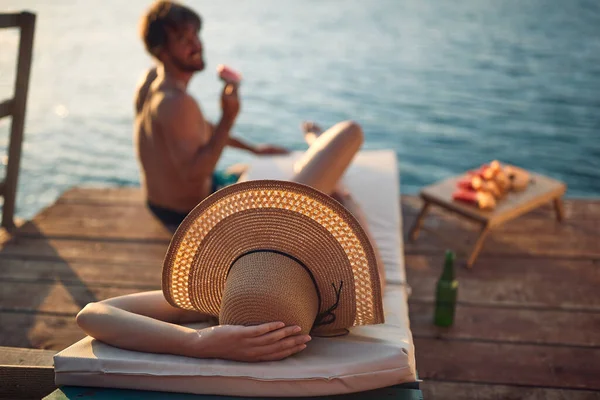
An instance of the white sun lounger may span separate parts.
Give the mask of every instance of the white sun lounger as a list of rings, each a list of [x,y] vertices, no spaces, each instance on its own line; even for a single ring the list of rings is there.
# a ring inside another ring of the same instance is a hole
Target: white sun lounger
[[[220,360],[209,360],[167,355],[143,353],[118,349],[87,337],[54,356],[56,385],[88,386],[236,396],[314,396],[357,392],[417,381],[413,342],[409,325],[405,279],[401,216],[399,205],[399,180],[395,154],[390,151],[364,151],[358,154],[343,180],[365,212],[371,232],[383,258],[387,275],[387,284],[384,298],[385,324],[353,328],[348,336],[335,338],[313,338],[306,350],[283,361],[251,364]],[[285,157],[258,158],[254,161],[246,179],[289,179],[292,174],[293,162],[300,154],[296,153]]]

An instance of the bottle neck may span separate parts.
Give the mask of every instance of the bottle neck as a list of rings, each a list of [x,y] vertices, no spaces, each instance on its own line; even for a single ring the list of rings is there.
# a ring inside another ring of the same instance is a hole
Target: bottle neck
[[[441,278],[441,280],[448,281],[453,281],[455,278],[453,261],[451,260],[446,260]]]

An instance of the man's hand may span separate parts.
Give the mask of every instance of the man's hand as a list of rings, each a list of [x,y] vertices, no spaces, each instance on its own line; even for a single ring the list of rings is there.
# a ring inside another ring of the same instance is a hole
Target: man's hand
[[[299,352],[306,348],[306,344],[311,338],[307,335],[297,335],[301,327],[293,326],[286,327],[280,322],[273,322],[260,325],[247,327],[243,326],[223,325],[203,329],[199,331],[196,340],[191,342],[193,356],[201,358],[216,358],[248,362],[271,361],[280,360]]]
[[[254,154],[259,155],[282,155],[289,154],[289,150],[285,149],[285,148],[273,145],[265,144],[263,145],[259,145],[255,146],[254,150]]]
[[[238,95],[238,89],[237,85],[231,84],[226,84],[223,89],[221,97],[221,103],[223,118],[233,121],[237,116],[240,110],[240,103]]]

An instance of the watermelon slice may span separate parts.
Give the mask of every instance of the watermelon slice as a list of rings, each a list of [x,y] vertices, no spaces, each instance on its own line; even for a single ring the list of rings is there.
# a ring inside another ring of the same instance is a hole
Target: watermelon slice
[[[221,79],[227,83],[238,85],[241,83],[242,78],[241,74],[229,67],[223,64],[219,64],[217,67],[217,71],[220,79]]]
[[[458,190],[453,193],[452,197],[455,201],[456,200],[472,204],[478,206],[478,202],[477,193],[476,191],[468,190]]]
[[[457,185],[460,189],[476,191],[482,189],[483,183],[483,182],[482,178],[478,175],[473,175],[465,177],[458,181]]]
[[[490,210],[495,208],[496,202],[493,196],[489,193],[485,192],[468,190],[459,189],[452,194],[453,200],[465,202],[473,205],[481,209],[486,210],[486,209]]]

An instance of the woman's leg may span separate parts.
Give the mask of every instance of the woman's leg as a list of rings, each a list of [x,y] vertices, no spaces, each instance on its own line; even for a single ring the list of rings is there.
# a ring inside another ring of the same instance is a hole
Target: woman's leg
[[[295,166],[296,173],[290,180],[308,185],[332,196],[349,210],[355,217],[364,229],[372,244],[374,249],[378,267],[382,291],[385,285],[385,268],[377,246],[373,239],[363,212],[359,205],[354,200],[348,191],[338,185],[340,179],[363,143],[363,132],[360,126],[354,122],[347,121],[339,123],[322,133],[309,130],[308,124],[304,124],[305,135],[310,146],[307,151]],[[318,130],[317,126],[313,124],[313,130]]]
[[[338,182],[362,145],[364,138],[363,131],[357,123],[350,121],[345,121],[335,125],[316,137],[309,148],[295,165],[295,173],[291,180],[300,183],[308,185],[330,195],[335,191]]]

